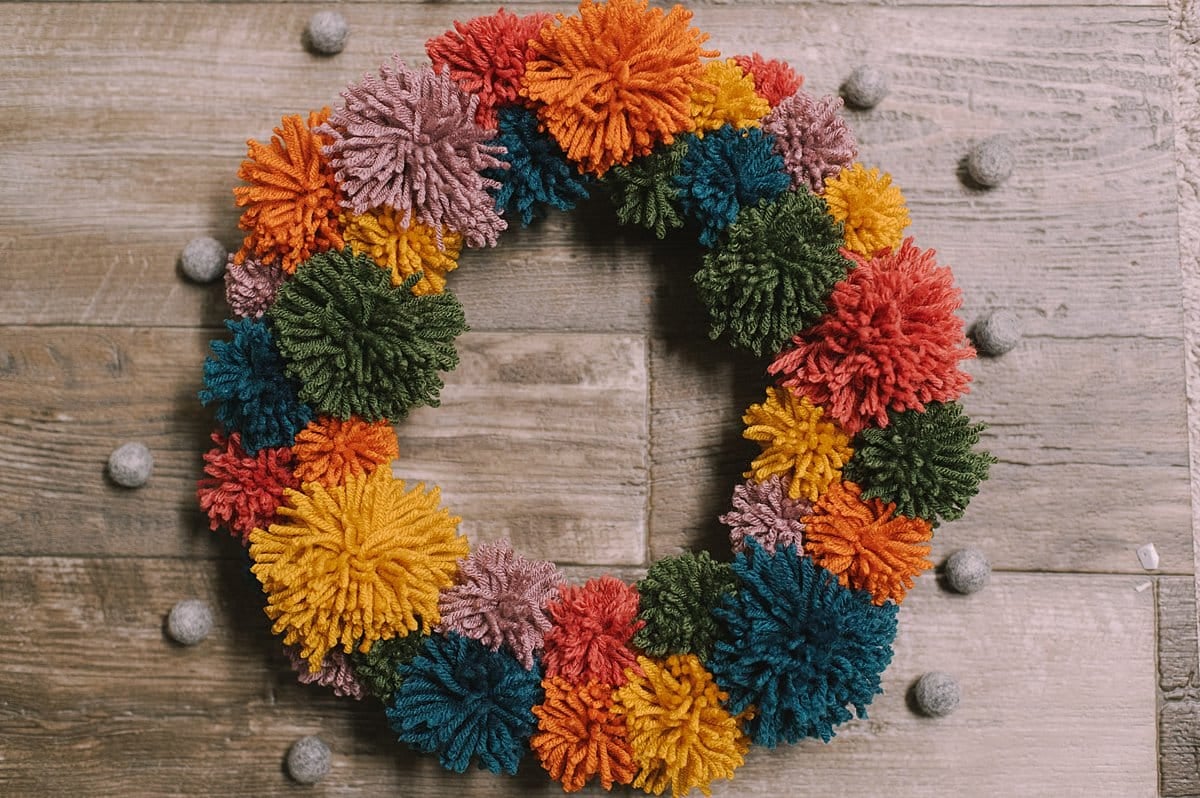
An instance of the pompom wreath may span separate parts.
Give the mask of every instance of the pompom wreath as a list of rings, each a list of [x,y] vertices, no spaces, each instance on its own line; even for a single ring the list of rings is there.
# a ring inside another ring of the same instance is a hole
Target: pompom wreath
[[[696,554],[688,553],[660,559],[650,567],[646,576],[636,584],[640,598],[639,618],[645,625],[633,636],[633,644],[638,650],[652,657],[664,657],[670,654],[694,654],[702,659],[708,658],[719,630],[711,611],[720,603],[723,596],[737,587],[731,566],[713,560],[706,551]]]
[[[675,798],[681,798],[697,787],[708,796],[712,781],[732,778],[735,769],[743,763],[749,744],[738,719],[726,709],[727,697],[695,655],[672,655],[664,661],[638,657],[641,674],[632,674],[629,682],[617,690],[616,696],[620,711],[625,717],[628,737],[639,772],[632,785],[651,794],[660,795],[669,789]]]
[[[803,85],[803,77],[799,75],[785,62],[775,59],[765,59],[756,52],[749,56],[741,55],[733,57],[734,62],[753,78],[755,91],[768,102],[771,108],[777,107],[782,101],[796,93]]]
[[[756,93],[754,79],[745,73],[734,60],[714,60],[706,64],[701,79],[690,98],[692,120],[697,136],[703,137],[705,132],[718,129],[726,125],[736,128],[758,127],[763,117],[769,113],[770,106],[766,99]]]
[[[437,372],[452,370],[459,361],[453,342],[466,328],[462,307],[450,292],[418,297],[410,292],[415,275],[399,287],[392,286],[389,276],[368,258],[343,251],[317,255],[292,279],[285,284],[268,315],[278,332],[279,348],[287,362],[287,373],[301,385],[300,395],[320,413],[345,420],[355,415],[367,421],[403,419],[413,405],[438,405],[437,395],[443,384]]]
[[[690,25],[693,13],[676,4],[669,12],[649,7],[646,0],[583,0],[575,17],[561,15],[545,25],[531,42],[522,95],[537,103],[539,117],[546,128],[583,172],[601,176],[615,164],[628,164],[633,157],[648,154],[659,142],[670,144],[678,134],[692,130],[690,96],[702,81],[701,57],[717,55],[700,47],[708,37]]]
[[[799,397],[789,389],[767,387],[765,402],[749,406],[743,417],[746,428],[742,437],[760,443],[762,451],[743,476],[762,482],[777,475],[787,479],[787,495],[792,499],[807,499],[813,502],[827,486],[840,478],[841,470],[853,454],[848,436],[833,422],[825,417],[824,409],[815,405],[806,397]]]
[[[693,138],[689,143],[678,174],[674,177],[681,211],[700,226],[700,243],[709,246],[715,245],[721,232],[735,220],[742,208],[754,206],[762,200],[771,200],[787,189],[789,183],[782,160],[774,151],[771,139],[758,129],[741,130],[725,125],[700,139]]]
[[[426,493],[422,484],[411,490],[383,468],[364,478],[353,478],[331,489],[310,482],[300,491],[288,490],[278,512],[281,522],[250,533],[250,554],[255,563],[251,569],[268,595],[267,615],[274,621],[273,633],[284,635],[284,645],[300,645],[300,654],[315,671],[330,648],[367,651],[373,641],[418,629],[427,633],[438,620],[438,592],[451,584],[457,560],[468,553],[467,540],[456,533],[459,520],[439,505],[440,493],[436,488]]]
[[[897,515],[895,505],[876,499],[861,500],[861,488],[852,482],[842,482],[830,487],[813,505],[812,515],[805,519],[806,529],[804,549],[817,565],[836,575],[842,585],[869,592],[877,605],[890,600],[899,604],[922,571],[934,567],[928,559],[933,529],[927,520]]]
[[[529,560],[515,553],[506,541],[479,545],[470,556],[460,562],[454,586],[442,591],[439,600],[441,619],[439,631],[451,631],[479,641],[492,652],[503,646],[528,670],[534,667],[534,651],[541,648],[544,635],[552,627],[545,607],[556,595],[562,576],[552,562]]]
[[[354,650],[348,655],[356,677],[372,695],[385,704],[390,704],[403,681],[401,666],[410,662],[422,651],[429,636],[413,631],[406,635],[373,641],[368,651]]]
[[[776,150],[782,157],[793,186],[803,186],[815,193],[824,192],[826,180],[852,164],[857,156],[857,144],[852,132],[839,113],[844,102],[839,98],[828,96],[816,98],[803,91],[798,91],[777,105],[763,123],[763,130],[771,136]]]
[[[498,137],[492,141],[505,152],[498,157],[508,165],[507,170],[492,170],[488,175],[501,185],[495,192],[496,207],[504,213],[517,215],[526,227],[548,206],[561,210],[569,210],[588,197],[587,179],[579,173],[567,159],[558,143],[540,131],[537,117],[533,112],[518,106],[510,106],[499,110]]]
[[[251,457],[242,447],[239,432],[227,437],[215,431],[210,437],[216,446],[204,455],[204,477],[198,482],[197,495],[201,509],[208,515],[211,531],[224,526],[246,545],[250,534],[256,527],[265,527],[273,522],[285,490],[299,488],[300,482],[292,471],[292,451],[286,448],[264,448]]]
[[[633,636],[644,624],[638,619],[639,597],[635,588],[614,577],[608,575],[588,581],[584,586],[561,586],[557,599],[546,606],[554,626],[545,634],[545,670],[548,677],[561,677],[575,685],[584,684],[590,680],[619,686],[626,681],[628,667],[636,671],[636,658],[629,645]]]
[[[245,452],[252,456],[265,447],[291,447],[295,435],[312,417],[312,408],[300,402],[293,384],[284,373],[284,364],[268,326],[260,321],[245,319],[238,321],[226,320],[225,325],[232,335],[231,341],[211,341],[212,354],[204,362],[204,388],[198,396],[204,405],[216,403],[216,416],[227,432],[239,432]]]
[[[820,405],[851,435],[869,426],[887,427],[889,410],[921,409],[931,401],[953,401],[966,391],[971,377],[959,369],[958,362],[975,356],[956,314],[963,300],[948,268],[937,266],[933,250],[919,250],[909,238],[897,252],[882,252],[870,260],[852,254],[858,266],[832,292],[829,312],[813,326],[795,335],[790,348],[773,361],[768,372],[780,376],[783,384]]]
[[[405,227],[414,219],[439,231],[443,226],[461,234],[469,246],[493,246],[506,224],[496,213],[489,190],[499,185],[481,175],[481,170],[503,167],[496,157],[502,150],[486,143],[495,133],[474,123],[478,100],[462,91],[447,73],[436,73],[429,69],[410,69],[396,57],[392,64],[382,65],[378,79],[370,75],[341,93],[346,102],[320,130],[332,139],[326,150],[345,195],[344,206],[359,214],[376,207],[389,206],[401,212]]]
[[[831,216],[843,225],[846,249],[868,258],[883,250],[893,250],[901,243],[904,229],[910,225],[910,219],[904,197],[898,186],[893,184],[889,175],[874,168],[868,170],[859,162],[826,179],[824,195]]]
[[[607,173],[605,183],[611,190],[613,207],[621,224],[635,224],[654,232],[659,239],[664,239],[668,231],[683,228],[683,218],[680,212],[678,199],[679,189],[674,178],[680,173],[688,148],[688,137],[681,137],[672,144],[657,149],[649,155],[634,159],[628,166],[616,166]]]
[[[389,464],[400,454],[395,432],[387,421],[378,421],[372,424],[352,416],[346,421],[321,415],[297,434],[292,453],[296,459],[296,476],[304,482],[319,482],[327,488],[342,484],[352,477],[364,477],[380,466]]]
[[[757,355],[777,351],[792,335],[816,321],[825,311],[828,296],[852,265],[839,251],[844,241],[840,230],[833,222],[822,199],[802,189],[786,192],[774,201],[744,208],[724,236],[721,245],[705,256],[703,266],[694,277],[701,300],[709,310],[711,338],[727,333],[732,343]]]
[[[733,509],[720,517],[720,522],[730,527],[731,547],[735,554],[743,551],[749,538],[755,539],[768,554],[789,546],[799,547],[803,544],[804,518],[811,513],[811,503],[806,500],[792,499],[788,494],[789,479],[781,475],[774,475],[761,482],[752,479],[735,486],[732,501]]]
[[[279,263],[265,264],[255,259],[246,259],[241,265],[235,265],[231,254],[225,272],[226,299],[235,318],[260,318],[275,300],[278,290],[285,278],[285,273]]]
[[[543,703],[532,709],[538,720],[538,732],[531,738],[531,747],[550,776],[561,783],[565,792],[577,792],[593,777],[598,776],[601,786],[608,791],[616,784],[629,784],[637,772],[631,748],[627,739],[625,719],[615,712],[613,690],[611,686],[592,681],[576,686],[561,678],[551,678],[541,682],[545,693]]]
[[[344,236],[347,244],[356,255],[367,255],[378,265],[390,272],[392,286],[400,286],[416,275],[416,280],[409,289],[418,296],[444,292],[447,274],[457,268],[462,246],[462,236],[445,228],[437,230],[416,221],[405,225],[400,214],[392,208],[383,207],[361,214],[347,214],[344,218],[345,225]]]
[[[507,651],[491,651],[475,640],[452,633],[428,638],[419,656],[401,667],[402,683],[386,713],[399,739],[421,752],[438,754],[443,767],[463,774],[474,759],[479,766],[495,773],[515,774],[537,722],[531,708],[542,702],[541,677],[538,669],[526,670]]]
[[[863,486],[863,498],[878,498],[896,505],[897,511],[906,516],[924,518],[935,525],[941,520],[955,520],[961,518],[969,501],[978,492],[980,483],[987,478],[990,465],[998,461],[989,454],[974,450],[986,425],[971,423],[959,404],[934,402],[921,411],[890,412],[888,429],[866,429],[855,439],[856,455],[844,471],[844,477]]]
[[[335,695],[362,700],[368,692],[357,678],[348,656],[339,650],[330,650],[322,661],[318,671],[311,671],[308,662],[301,657],[297,646],[288,646],[286,652],[293,668],[298,674],[298,681],[302,684],[314,684],[332,689]]]

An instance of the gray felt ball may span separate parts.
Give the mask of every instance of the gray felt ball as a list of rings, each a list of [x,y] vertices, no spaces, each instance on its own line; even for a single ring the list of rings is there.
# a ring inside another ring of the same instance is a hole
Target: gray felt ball
[[[947,582],[951,589],[960,594],[972,594],[984,588],[989,582],[991,570],[990,563],[984,553],[978,549],[966,548],[955,552],[946,560],[944,574]]]
[[[181,269],[190,280],[200,283],[212,282],[223,275],[228,257],[228,253],[224,246],[214,238],[203,236],[192,239],[185,247],[181,257]]]
[[[877,67],[862,65],[853,70],[842,85],[841,92],[847,103],[854,107],[862,109],[870,109],[877,105],[887,95],[889,88],[887,75]]]
[[[341,52],[344,48],[348,33],[348,24],[342,15],[335,11],[323,11],[315,14],[310,18],[305,34],[305,40],[309,48],[316,53],[326,55],[333,55]]]
[[[993,137],[978,143],[968,155],[967,168],[972,179],[981,186],[989,188],[998,186],[1007,180],[1013,171],[1015,160],[1013,152],[1009,145],[1001,138]]]
[[[211,632],[213,625],[212,611],[207,602],[197,599],[187,599],[177,602],[171,609],[167,619],[167,633],[174,640],[183,645],[194,645],[204,640]]]
[[[303,784],[314,784],[322,779],[331,770],[331,752],[328,746],[316,736],[307,736],[299,739],[291,746],[287,754],[286,764],[289,775],[296,781]]]
[[[914,688],[914,696],[917,706],[923,714],[932,717],[942,717],[948,715],[958,706],[961,697],[958,682],[950,675],[944,672],[930,671],[921,676]]]
[[[1007,353],[1018,345],[1022,334],[1020,320],[1014,312],[997,309],[975,323],[972,328],[972,338],[978,353],[987,356],[998,356]]]
[[[153,456],[149,449],[142,442],[130,442],[121,445],[110,454],[107,466],[108,473],[113,482],[123,487],[134,488],[140,487],[146,483],[150,477],[153,469]]]

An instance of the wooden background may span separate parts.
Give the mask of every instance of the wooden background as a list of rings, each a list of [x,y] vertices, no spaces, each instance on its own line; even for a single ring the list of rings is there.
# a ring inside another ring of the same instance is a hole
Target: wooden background
[[[716,785],[716,795],[1200,796],[1200,720],[1167,7],[1160,2],[850,2],[697,4],[696,22],[727,55],[754,49],[795,64],[812,92],[831,93],[856,63],[877,63],[891,74],[893,93],[874,111],[849,113],[865,162],[889,169],[908,196],[915,236],[956,269],[969,322],[991,307],[1015,310],[1028,333],[1018,349],[1001,359],[973,362],[968,412],[992,425],[985,443],[1001,460],[965,519],[938,530],[935,558],[967,545],[984,548],[997,568],[990,588],[972,597],[952,595],[927,576],[903,607],[896,657],[870,719],[845,725],[833,743],[753,751],[734,785]],[[230,189],[248,137],[265,137],[281,115],[336,102],[338,90],[394,53],[419,61],[424,39],[494,6],[458,2],[342,5],[353,32],[343,55],[318,59],[299,45],[312,4],[22,3],[0,5],[0,666],[0,795],[554,795],[557,791],[531,762],[515,780],[478,772],[456,777],[393,743],[380,711],[297,685],[272,640],[238,550],[206,530],[192,496],[212,418],[195,400],[208,339],[220,335],[222,290],[181,280],[177,253],[196,234],[239,241]],[[557,559],[574,579],[605,570],[633,579],[652,559],[692,547],[726,551],[716,518],[753,449],[740,439],[739,411],[762,395],[762,365],[708,342],[689,278],[700,251],[617,229],[609,209],[594,203],[506,236],[498,250],[468,253],[452,280],[473,325],[438,411],[419,411],[402,429],[397,475],[439,482],[473,542],[508,537],[526,554]],[[1021,161],[1009,184],[988,193],[964,186],[962,158],[973,142],[996,133],[1012,140]],[[930,668],[955,673],[965,693],[960,711],[941,721],[919,718],[906,704],[908,686]],[[206,597],[218,611],[215,633],[195,649],[172,646],[161,633],[165,611],[183,597]],[[287,745],[315,732],[334,748],[334,771],[315,789],[291,784],[281,769]],[[109,451],[128,439],[143,439],[157,456],[153,481],[137,492],[115,488],[102,473]],[[1133,550],[1152,540],[1163,558],[1160,572],[1144,573]]]

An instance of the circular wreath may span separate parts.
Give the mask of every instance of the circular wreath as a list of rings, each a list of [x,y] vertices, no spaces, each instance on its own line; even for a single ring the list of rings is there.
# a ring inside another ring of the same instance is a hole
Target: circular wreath
[[[226,273],[232,339],[212,343],[201,399],[215,405],[219,424],[197,493],[214,529],[224,527],[246,544],[271,617],[304,682],[320,682],[343,695],[381,699],[398,738],[460,773],[471,765],[512,774],[529,751],[569,793],[591,780],[683,795],[733,775],[751,745],[833,737],[835,725],[866,713],[891,659],[898,606],[928,562],[933,527],[961,515],[993,460],[975,448],[981,431],[955,403],[970,382],[959,362],[974,355],[955,312],[962,302],[948,269],[903,234],[909,220],[902,193],[886,173],[862,165],[837,98],[811,96],[788,65],[756,55],[720,59],[680,5],[666,12],[639,0],[584,1],[574,16],[496,14],[464,22],[426,44],[432,66],[411,67],[396,59],[344,90],[341,108],[285,117],[269,143],[251,141],[235,195],[246,237]],[[635,585],[607,576],[568,586],[553,563],[527,560],[503,542],[470,547],[436,489],[393,479],[394,423],[416,405],[437,405],[442,373],[458,365],[454,341],[466,328],[464,311],[446,284],[463,247],[493,246],[512,219],[527,224],[547,208],[568,209],[594,191],[610,196],[618,219],[665,235],[694,235],[708,249],[693,280],[716,337],[768,361],[775,383],[744,413],[745,437],[762,446],[720,520],[730,528],[732,563],[702,553],[663,558]]]

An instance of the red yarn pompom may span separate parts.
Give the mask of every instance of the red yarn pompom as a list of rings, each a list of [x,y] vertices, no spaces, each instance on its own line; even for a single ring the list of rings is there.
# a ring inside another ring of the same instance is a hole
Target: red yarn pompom
[[[740,55],[733,58],[736,64],[746,73],[753,77],[756,91],[759,95],[768,101],[769,105],[773,108],[799,90],[803,84],[803,77],[797,74],[790,65],[783,61],[775,59],[766,60],[756,52],[749,56]]]
[[[292,472],[292,454],[289,448],[263,448],[252,458],[243,449],[239,433],[235,432],[227,439],[215,431],[211,437],[216,446],[204,455],[206,477],[198,482],[197,496],[201,507],[208,515],[211,529],[215,530],[224,525],[245,544],[251,532],[257,527],[265,527],[273,522],[285,488],[298,488],[300,483]]]
[[[558,600],[550,602],[546,607],[554,624],[544,637],[546,677],[562,677],[574,685],[581,685],[590,680],[616,686],[626,683],[625,669],[631,667],[640,674],[635,655],[629,646],[630,639],[645,623],[637,619],[639,596],[636,588],[608,575],[588,581],[584,586],[564,586],[560,588]]]
[[[922,410],[929,401],[952,402],[966,390],[971,377],[958,369],[958,362],[976,355],[964,336],[963,323],[955,314],[962,300],[949,268],[937,266],[933,250],[919,250],[909,237],[896,252],[880,252],[870,260],[843,249],[843,254],[858,264],[835,288],[829,302],[830,311],[811,327],[793,337],[794,348],[783,352],[770,366],[770,373],[784,376],[781,382],[825,409],[851,435],[869,426],[886,427],[889,410]]]

